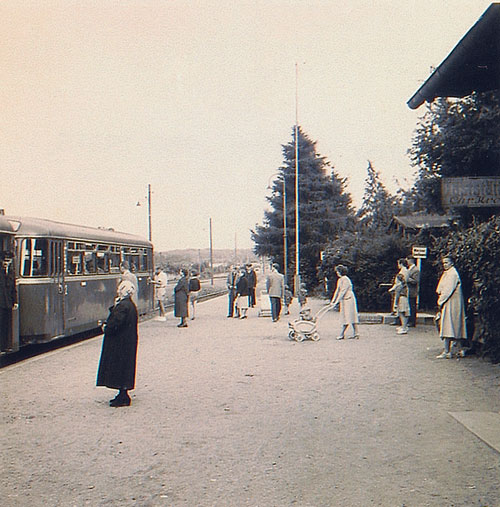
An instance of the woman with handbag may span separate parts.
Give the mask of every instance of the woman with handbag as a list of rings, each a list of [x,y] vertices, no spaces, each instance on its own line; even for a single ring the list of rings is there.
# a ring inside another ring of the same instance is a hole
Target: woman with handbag
[[[444,271],[441,277],[436,290],[438,297],[437,303],[440,309],[439,330],[439,334],[444,343],[444,351],[436,357],[439,359],[445,358],[451,359],[453,355],[453,347],[460,347],[461,341],[467,339],[465,316],[465,306],[462,293],[460,276],[454,266],[453,260],[448,254],[442,258]],[[458,355],[463,355],[460,349]]]

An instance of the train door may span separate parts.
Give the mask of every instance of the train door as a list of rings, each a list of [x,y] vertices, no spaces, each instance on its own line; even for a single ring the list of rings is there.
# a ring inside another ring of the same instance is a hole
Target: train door
[[[0,234],[0,352],[13,351],[18,350],[18,320],[16,287],[15,264],[13,256],[13,241],[10,234]]]
[[[49,305],[50,317],[53,324],[54,335],[59,336],[63,335],[65,331],[65,298],[66,288],[64,276],[64,249],[62,240],[50,240],[50,274],[52,281],[49,297],[50,304]]]

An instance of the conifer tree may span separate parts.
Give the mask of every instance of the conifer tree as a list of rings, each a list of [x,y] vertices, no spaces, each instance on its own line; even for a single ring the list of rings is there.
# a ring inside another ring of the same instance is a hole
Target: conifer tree
[[[353,227],[355,219],[350,196],[345,190],[346,178],[340,178],[327,160],[316,152],[316,144],[299,127],[298,132],[299,146],[299,249],[301,279],[309,288],[317,285],[317,267],[320,261],[321,253],[325,246],[341,232]],[[267,198],[271,209],[264,212],[263,225],[257,225],[251,236],[255,244],[254,250],[256,254],[269,257],[274,261],[278,262],[283,271],[283,230],[284,226],[283,215],[283,180],[285,184],[287,225],[288,278],[287,282],[292,286],[295,269],[296,218],[295,207],[296,202],[295,195],[295,132],[290,143],[283,145],[284,164],[279,168],[279,176],[274,183],[272,195]]]
[[[392,218],[394,212],[395,200],[389,193],[381,181],[380,174],[372,165],[371,161],[368,161],[367,174],[365,181],[365,188],[362,206],[358,209],[357,216],[361,229],[372,231],[388,226]]]

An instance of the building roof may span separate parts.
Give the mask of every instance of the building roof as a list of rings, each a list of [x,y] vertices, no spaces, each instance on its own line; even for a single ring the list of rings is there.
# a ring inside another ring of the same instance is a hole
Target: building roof
[[[446,58],[407,102],[408,106],[412,109],[416,109],[422,105],[424,101],[431,102],[437,97],[463,97],[469,95],[473,92],[482,92],[500,89],[500,3],[492,3],[485,12],[460,41]]]
[[[417,229],[415,230],[449,227],[451,221],[454,217],[450,215],[424,214],[418,214],[403,216],[393,216],[393,222],[402,226],[406,229]]]

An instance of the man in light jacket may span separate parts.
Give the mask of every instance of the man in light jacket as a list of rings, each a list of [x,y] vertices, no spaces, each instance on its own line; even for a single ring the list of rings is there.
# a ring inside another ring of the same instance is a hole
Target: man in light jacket
[[[279,321],[281,310],[281,304],[285,294],[284,274],[279,273],[279,264],[273,263],[271,267],[271,271],[267,277],[266,282],[266,288],[270,298],[271,304],[272,321],[275,322]]]

